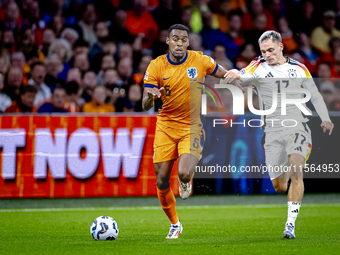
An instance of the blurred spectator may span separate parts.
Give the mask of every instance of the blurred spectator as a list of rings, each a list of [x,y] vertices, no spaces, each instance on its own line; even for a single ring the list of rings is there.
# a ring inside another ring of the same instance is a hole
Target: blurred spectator
[[[203,39],[203,43],[202,44],[205,49],[212,50],[214,49],[216,45],[223,45],[225,48],[229,58],[234,61],[236,61],[236,59],[238,52],[239,48],[237,44],[235,43],[231,37],[227,37],[225,33],[224,33],[219,29],[213,29],[212,26],[212,13],[209,11],[207,11],[202,13],[203,23],[204,27],[200,33]]]
[[[46,85],[50,87],[56,85],[57,83],[62,84],[64,84],[64,81],[58,78],[57,77],[59,73],[63,70],[63,65],[61,60],[57,54],[53,54],[46,58],[45,62],[46,72],[46,76],[44,81]]]
[[[60,85],[56,85],[55,89],[53,91],[51,98],[51,102],[46,102],[39,107],[37,111],[39,113],[66,113],[67,111],[67,109],[63,108],[63,106],[65,99],[66,94],[65,89],[64,87]]]
[[[134,83],[133,78],[132,80],[133,68],[131,59],[127,58],[125,58],[121,60],[120,61],[118,64],[118,72],[119,76],[122,80],[123,81],[123,85],[128,86]]]
[[[78,55],[76,54],[83,53],[88,54],[90,50],[90,46],[88,42],[84,40],[80,39],[78,40],[74,43],[72,48],[73,54],[73,56]]]
[[[134,72],[133,77],[134,82],[137,84],[141,85],[147,68],[150,63],[152,59],[153,58],[149,55],[146,55],[142,57],[137,67]]]
[[[334,78],[340,78],[340,48],[337,48],[334,53],[334,59],[333,64],[334,62],[334,66],[331,70],[331,77]]]
[[[10,54],[14,52],[17,46],[17,44],[15,40],[13,31],[11,30],[7,30],[3,32],[3,44],[2,55],[7,54],[5,55]]]
[[[241,36],[242,18],[241,13],[238,11],[233,11],[228,14],[229,27],[229,31],[227,34],[228,37],[231,37],[235,44],[239,46],[243,45],[244,41],[242,34]]]
[[[92,71],[86,71],[83,75],[81,84],[80,93],[82,98],[87,102],[91,101],[93,91],[97,85],[96,76],[94,72]]]
[[[142,90],[140,85],[136,84],[130,86],[127,97],[119,97],[116,104],[116,111],[119,112],[141,112],[143,111],[141,102],[142,96]]]
[[[334,11],[330,10],[329,10],[323,13],[323,21],[322,26],[317,27],[312,31],[311,40],[312,45],[322,52],[326,52],[326,53],[330,52],[329,43],[330,39],[332,36],[336,37],[340,37],[340,31],[335,28],[336,20]]]
[[[133,38],[130,33],[125,27],[126,27],[126,23],[127,15],[125,11],[123,10],[118,10],[116,13],[115,17],[115,21],[116,25],[110,27],[110,35],[112,35],[117,43],[132,43],[133,39]]]
[[[266,31],[266,28],[267,18],[265,14],[260,14],[256,16],[254,23],[254,29],[250,31],[246,31],[245,33],[246,43],[252,43],[254,47],[255,51],[259,53],[260,51],[258,43],[258,40],[262,34]]]
[[[331,76],[331,67],[332,67],[331,63],[323,61],[325,62],[319,62],[317,69],[317,75],[316,84],[319,84],[326,80],[330,80],[329,79]]]
[[[91,62],[92,62],[97,54],[99,54],[103,53],[103,43],[108,40],[114,41],[110,36],[109,25],[110,21],[98,21],[95,27],[96,28],[95,31],[98,41],[98,42],[93,45],[90,50],[89,57]]]
[[[331,37],[329,42],[330,52],[328,53],[323,52],[322,57],[323,60],[326,61],[333,62],[334,58],[334,56],[337,50],[340,46],[340,38],[338,37]]]
[[[19,8],[16,2],[14,1],[8,1],[5,5],[4,7],[6,8],[5,19],[5,27],[10,30],[14,31],[18,31],[20,27],[22,17],[21,17]]]
[[[55,15],[61,16],[61,14],[64,18],[67,24],[74,24],[75,22],[75,20],[74,15],[68,16],[66,12],[64,12],[64,5],[66,8],[65,4],[69,1],[61,0],[53,0],[49,1],[45,1],[39,3],[41,3],[41,11],[43,8],[44,12],[42,14],[42,19],[46,24],[50,22]],[[29,1],[31,0],[27,0]]]
[[[181,8],[181,24],[182,24],[189,28],[190,32],[192,30],[190,25],[191,23],[193,12],[193,6],[189,5],[186,5]]]
[[[100,65],[101,70],[104,70],[108,68],[115,68],[116,64],[115,60],[112,54],[108,53],[106,54],[102,57],[101,66]]]
[[[102,58],[100,68],[100,70],[97,75],[97,84],[103,86],[105,83],[103,78],[104,70],[106,70],[110,68],[114,68],[116,67],[116,63],[114,58],[113,55],[109,54],[104,54]]]
[[[164,29],[159,31],[159,36],[155,39],[154,46],[153,54],[154,58],[156,58],[161,55],[166,54],[167,54],[169,47],[166,43],[166,39],[169,35],[168,29]]]
[[[269,11],[264,8],[262,0],[251,0],[250,9],[249,7],[250,12],[244,14],[243,27],[244,30],[251,30],[255,27],[257,30],[258,28],[256,25],[256,18],[260,15],[264,14],[266,18],[264,24],[263,30],[276,30],[275,26],[274,25],[274,19],[272,15]],[[253,27],[254,22],[252,21],[255,21],[255,25]]]
[[[33,86],[27,86],[21,85],[20,88],[20,95],[17,100],[13,101],[11,105],[6,109],[5,113],[23,113],[36,112],[36,110],[33,106],[33,105],[37,91],[37,88]]]
[[[217,62],[220,61],[227,63],[225,65],[221,65],[226,68],[229,70],[233,68],[233,64],[227,56],[225,47],[222,45],[216,45],[212,53],[212,56]]]
[[[49,56],[53,54],[57,54],[62,61],[63,65],[63,71],[58,74],[58,78],[62,79],[64,82],[66,79],[67,73],[71,67],[69,63],[70,58],[71,60],[72,54],[71,48],[69,42],[64,39],[57,39],[53,41],[49,49],[48,56]]]
[[[191,32],[199,33],[202,30],[203,26],[202,17],[202,12],[207,11],[209,10],[207,5],[207,1],[203,0],[193,0],[192,2],[191,0],[192,8],[192,13],[191,18],[189,15],[188,18],[190,17],[190,24]],[[215,23],[213,26],[214,29],[220,28],[218,26],[217,18],[215,17],[214,17],[216,22]]]
[[[131,45],[126,43],[127,44],[121,44],[119,48],[119,60],[126,58],[129,58],[132,62],[133,60],[133,49]]]
[[[94,4],[83,4],[80,10],[79,11],[81,15],[81,19],[78,23],[82,30],[84,40],[85,40],[89,43],[91,47],[97,42],[97,38],[94,32],[94,28],[97,17]]]
[[[127,11],[126,25],[125,28],[129,31],[132,36],[136,36],[142,32],[145,36],[143,43],[143,48],[152,49],[153,44],[153,40],[156,36],[158,31],[158,26],[150,13],[146,11],[147,5],[147,1],[143,0],[134,0],[134,6],[133,10]]]
[[[275,17],[279,17],[284,16],[286,15],[285,11],[286,13],[285,3],[281,0],[271,0],[270,4],[269,5],[269,10],[271,14]]]
[[[180,13],[178,6],[175,7],[174,2],[173,0],[159,0],[159,7],[151,13],[155,21],[158,25],[160,29],[167,29],[170,27],[174,24],[176,24],[180,23],[180,17],[179,13]],[[168,18],[163,18],[166,17]]]
[[[315,47],[311,46],[310,41],[306,33],[302,32],[301,31],[298,35],[298,48],[297,52],[301,55],[303,59],[303,63],[314,77],[317,73],[317,65],[321,58],[321,56],[319,52]]]
[[[143,78],[146,71],[148,66],[152,60],[152,57],[149,55],[145,55],[145,57],[144,55],[139,63],[138,68],[138,73],[142,74]]]
[[[43,63],[39,62],[37,62],[31,65],[31,78],[28,82],[28,84],[36,87],[37,89],[37,93],[34,101],[34,105],[36,105],[40,102],[45,100],[51,97],[51,91],[50,89],[44,82],[46,74],[46,69]]]
[[[254,59],[257,55],[257,54],[252,44],[244,44],[240,49],[240,55],[236,62],[236,68],[240,70],[243,68],[244,68],[249,65],[253,58]]]
[[[115,42],[110,38],[105,38],[107,39],[103,40],[102,49],[105,54],[110,54],[115,55],[116,51],[117,51],[117,47]]]
[[[117,71],[114,69],[110,68],[106,70],[105,71],[103,77],[106,90],[106,98],[105,103],[115,104],[118,98],[121,97],[125,97],[126,89],[125,91],[126,86],[122,87],[122,82],[119,76]]]
[[[314,11],[315,11],[314,3],[311,1],[306,0],[308,1],[303,1],[302,10],[302,16],[301,13],[300,7],[295,10],[295,15],[292,15],[292,19],[290,23],[293,30],[293,31],[297,33],[301,31],[306,33],[310,37],[311,33],[315,27],[319,25],[319,20],[315,15]]]
[[[0,73],[3,75],[5,75],[7,72],[9,68],[10,64],[8,57],[3,56],[1,57],[0,58]]]
[[[22,77],[22,72],[20,68],[15,66],[14,66],[9,69],[9,70],[6,77],[4,82],[3,77],[1,74],[0,79],[0,84],[5,84],[5,85],[0,98],[0,111],[4,112],[9,105],[14,101],[18,99],[20,93],[19,89],[21,85]]]
[[[189,36],[189,41],[190,43],[188,48],[189,50],[200,51],[204,52],[205,49],[203,48],[202,43],[202,37],[197,33],[190,33]]]
[[[48,52],[48,56],[53,54],[57,54],[60,58],[63,64],[67,63],[70,59],[72,56],[72,51],[69,42],[64,39],[55,39],[51,44]]]
[[[34,52],[39,55],[39,60],[42,62],[44,62],[45,56],[38,48],[38,46],[34,44],[36,37],[32,27],[30,26],[23,26],[20,30],[20,49],[25,56],[30,53],[33,52]],[[41,45],[42,43],[42,34],[41,36]]]
[[[73,66],[74,68],[78,68],[81,72],[87,71],[89,68],[89,64],[88,55],[85,53],[83,53],[81,52],[76,55],[75,54]]]
[[[10,63],[12,67],[17,67],[21,69],[22,73],[22,80],[21,82],[23,85],[27,85],[28,83],[28,79],[26,73],[23,72],[26,59],[23,53],[19,51],[15,52],[13,52],[10,58]]]
[[[101,86],[97,86],[99,87],[95,87],[92,97],[92,101],[84,104],[83,111],[83,112],[92,113],[104,113],[113,112],[115,111],[115,107],[113,105],[105,103],[106,95],[106,91],[105,87]]]
[[[65,85],[66,94],[65,99],[63,106],[63,108],[67,109],[68,111],[72,113],[79,112],[80,110],[79,104],[83,102],[80,97],[79,94],[79,84],[73,80]]]
[[[106,21],[98,21],[95,26],[95,32],[96,36],[99,41],[103,40],[105,38],[109,37],[110,35],[108,22]]]
[[[60,38],[64,39],[68,41],[71,47],[73,47],[74,43],[79,39],[79,35],[77,31],[75,29],[68,27],[64,29],[61,33]]]
[[[81,79],[82,75],[79,69],[77,68],[71,68],[68,72],[67,74],[66,83],[68,82],[75,81],[80,84],[81,83]]]
[[[62,30],[64,27],[64,19],[61,15],[57,14],[58,15],[53,16],[52,20],[49,22],[48,27],[52,29],[54,32],[57,38],[59,38]]]
[[[0,72],[0,113],[5,111],[8,106],[11,105],[12,101],[12,100],[7,94],[4,88],[4,77]],[[16,97],[15,100],[17,99]]]
[[[43,45],[42,44],[43,31],[45,27],[45,22],[40,20],[40,9],[39,2],[36,0],[32,0],[32,1],[28,6],[28,14],[26,18],[21,22],[25,25],[28,25],[32,27],[32,32],[34,35],[34,45],[39,46]]]
[[[55,35],[54,31],[51,29],[47,29],[43,32],[42,41],[42,50],[41,50],[43,54],[47,57],[49,48],[52,43],[55,39],[56,38]]]
[[[26,55],[26,61],[24,65],[24,69],[23,70],[27,77],[30,78],[30,67],[33,63],[40,62],[39,57],[39,56],[36,51],[32,51],[27,54]]]
[[[335,95],[336,91],[336,89],[334,85],[331,81],[323,81],[320,85],[319,89],[321,94],[322,95],[328,110],[330,111],[334,110],[338,110],[336,109],[334,109],[334,107],[336,99]]]
[[[219,29],[223,32],[228,32],[229,30],[229,23],[227,17],[227,16],[231,9],[230,8],[230,0],[218,0],[219,4],[217,8],[216,16],[218,21]],[[213,24],[212,25],[213,27]]]
[[[285,54],[290,54],[294,52],[297,48],[297,44],[294,38],[292,30],[289,27],[289,23],[286,17],[282,16],[278,19],[277,24],[278,30],[280,33],[282,38],[282,42],[284,45],[285,50]]]

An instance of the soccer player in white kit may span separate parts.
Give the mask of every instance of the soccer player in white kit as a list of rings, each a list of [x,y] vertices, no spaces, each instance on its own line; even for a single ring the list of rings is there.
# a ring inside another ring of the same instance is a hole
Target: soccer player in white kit
[[[298,215],[304,191],[303,176],[303,167],[308,159],[312,146],[311,132],[307,124],[308,119],[295,104],[287,104],[286,111],[286,115],[281,115],[281,99],[282,93],[287,88],[286,99],[300,99],[305,97],[302,93],[289,93],[288,89],[306,88],[311,94],[311,101],[322,121],[321,126],[324,132],[329,131],[330,136],[334,127],[329,117],[327,109],[323,99],[316,86],[308,70],[304,65],[295,60],[283,55],[283,46],[281,36],[277,31],[265,31],[258,40],[262,56],[256,58],[245,68],[240,71],[235,69],[228,71],[225,77],[225,83],[234,84],[238,82],[244,82],[251,81],[258,96],[259,100],[260,110],[267,110],[271,108],[274,96],[277,95],[277,108],[272,114],[262,117],[264,125],[264,135],[262,142],[265,151],[266,163],[271,180],[276,192],[281,194],[286,192],[289,179],[291,179],[291,184],[288,193],[288,216],[283,235],[283,237],[288,239],[295,238],[295,221]]]

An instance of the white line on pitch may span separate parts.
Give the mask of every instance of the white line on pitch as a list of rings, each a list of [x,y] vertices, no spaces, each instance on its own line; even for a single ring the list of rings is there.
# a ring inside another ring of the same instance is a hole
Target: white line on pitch
[[[63,208],[33,208],[11,209],[0,209],[0,213],[17,212],[66,212],[89,211],[121,211],[156,210],[161,210],[161,206],[141,206],[137,207],[85,207]],[[181,206],[177,206],[176,209],[226,209],[231,209],[254,208],[258,209],[273,208],[285,208],[288,206],[285,204],[255,204],[253,205],[203,205]],[[340,203],[307,203],[302,205],[303,208],[310,207],[318,207],[322,206],[335,207],[340,207]]]

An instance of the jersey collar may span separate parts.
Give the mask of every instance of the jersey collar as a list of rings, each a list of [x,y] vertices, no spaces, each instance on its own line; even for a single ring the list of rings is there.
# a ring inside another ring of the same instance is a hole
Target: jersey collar
[[[188,52],[186,50],[186,54],[182,61],[178,62],[174,62],[170,60],[170,56],[169,55],[170,53],[167,54],[167,59],[170,64],[175,65],[180,65],[185,62],[188,56]]]

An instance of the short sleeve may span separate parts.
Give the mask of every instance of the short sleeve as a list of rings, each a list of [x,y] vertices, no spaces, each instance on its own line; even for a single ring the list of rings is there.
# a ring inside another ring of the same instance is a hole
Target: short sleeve
[[[157,75],[159,72],[157,70],[156,60],[152,60],[147,69],[145,73],[144,80],[144,87],[148,87],[153,88],[158,87],[159,84],[157,76],[159,75]]]
[[[254,58],[251,63],[246,67],[240,70],[241,77],[244,83],[245,82],[246,82],[254,80],[256,77],[255,71],[259,66],[261,64],[261,60],[257,58]]]
[[[202,63],[207,74],[212,75],[214,75],[216,72],[218,68],[218,65],[213,58],[205,55],[202,55]]]

